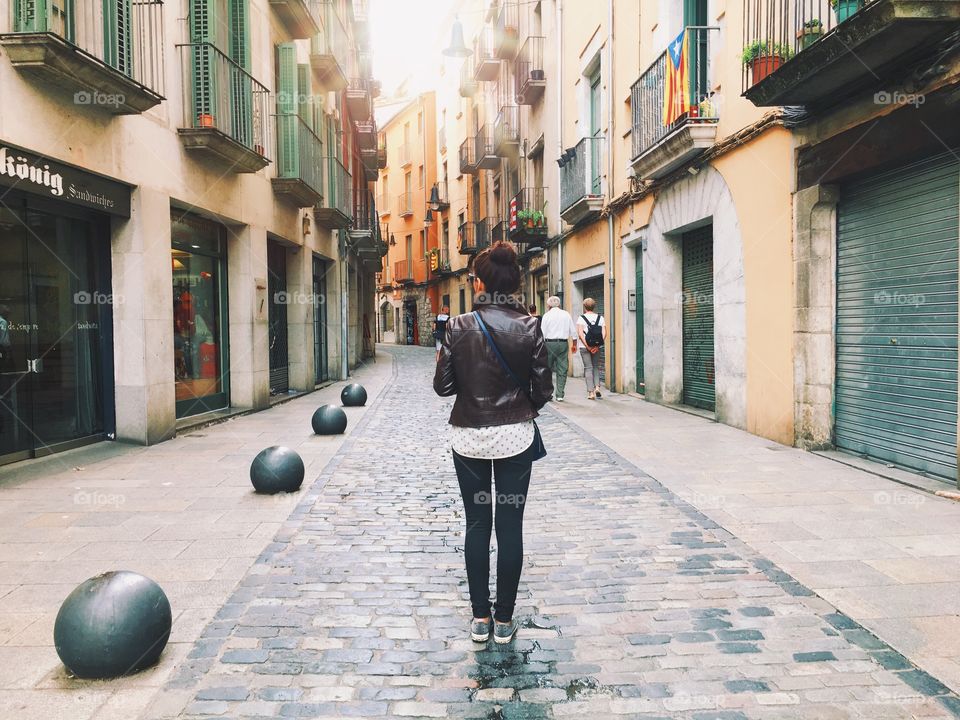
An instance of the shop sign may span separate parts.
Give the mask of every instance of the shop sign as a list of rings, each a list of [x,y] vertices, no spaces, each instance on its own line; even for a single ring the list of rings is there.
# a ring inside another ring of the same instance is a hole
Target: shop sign
[[[5,143],[0,143],[0,186],[59,200],[75,205],[123,217],[130,217],[130,202],[131,186]]]

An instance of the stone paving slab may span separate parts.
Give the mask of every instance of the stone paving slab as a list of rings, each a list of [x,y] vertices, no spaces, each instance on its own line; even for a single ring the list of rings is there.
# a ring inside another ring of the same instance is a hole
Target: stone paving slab
[[[299,495],[257,496],[251,489],[248,465],[260,449],[277,443],[292,446],[304,457],[308,486],[340,447],[345,438],[313,436],[309,421],[315,407],[323,403],[339,404],[341,382],[273,408],[181,434],[174,440],[147,448],[108,442],[39,460],[0,468],[0,720],[25,720],[130,720],[140,715],[193,645],[257,558],[272,541],[299,502]],[[135,676],[112,682],[84,682],[68,677],[53,647],[53,623],[61,602],[78,583],[103,571],[130,569],[154,578],[167,592],[175,614],[171,639],[157,666]],[[358,369],[350,380],[364,383],[374,398],[391,375],[391,357],[385,354],[378,363]],[[350,408],[348,434],[369,408]]]
[[[713,520],[844,611],[860,619],[865,626],[958,692],[960,685],[960,503],[933,496],[854,467],[631,396],[605,393],[603,400],[591,402],[572,394],[554,409],[640,467]],[[951,489],[950,483],[916,477],[859,459],[856,464],[912,481],[921,487]]]
[[[468,640],[469,607],[462,553],[463,515],[444,430],[451,401],[431,394],[432,351],[391,347],[397,378],[382,394],[203,633],[142,718],[390,717],[395,718],[674,718],[701,720],[960,717],[960,699],[945,686],[677,495],[553,411],[542,416],[542,429],[550,455],[536,465],[526,511],[525,568],[517,608],[522,627],[512,645],[476,644]]]

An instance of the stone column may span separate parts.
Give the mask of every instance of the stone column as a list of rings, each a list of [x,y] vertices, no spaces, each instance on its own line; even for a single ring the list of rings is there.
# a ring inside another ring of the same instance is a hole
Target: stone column
[[[316,376],[314,352],[314,314],[318,300],[313,294],[312,253],[302,247],[292,247],[287,249],[287,286],[290,302],[288,306],[288,337],[289,381],[291,390],[306,391],[314,389]]]
[[[267,270],[267,236],[264,227],[234,226],[228,229],[229,342],[230,402],[232,407],[262,409],[269,406],[269,352]]]
[[[794,239],[795,315],[794,331],[795,445],[808,449],[824,449],[832,446],[833,417],[832,412],[835,372],[835,344],[834,327],[836,290],[835,277],[836,221],[837,189],[832,186],[817,185],[798,191],[794,197]]]
[[[140,186],[133,194],[130,220],[113,220],[112,260],[114,305],[113,309],[117,438],[143,444],[152,444],[174,437],[176,421],[174,371],[170,200],[167,194]]]

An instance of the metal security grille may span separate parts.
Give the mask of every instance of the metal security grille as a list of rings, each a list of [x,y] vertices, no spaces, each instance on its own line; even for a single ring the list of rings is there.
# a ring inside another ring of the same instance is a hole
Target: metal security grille
[[[600,315],[604,315],[604,279],[602,275],[597,277],[584,281],[581,286],[583,298],[592,298],[596,301],[595,312]],[[599,359],[600,380],[601,384],[605,384],[605,349],[599,352],[595,357]]]
[[[957,472],[958,279],[958,190],[960,186],[960,165],[953,154],[930,159],[843,186],[838,212],[835,443],[840,448],[919,471],[954,479]]]
[[[289,389],[288,330],[288,307],[290,297],[287,291],[286,258],[285,248],[273,242],[268,242],[269,350],[270,394],[286,393]]]
[[[715,410],[714,323],[713,263],[712,225],[684,234],[683,239],[682,277],[683,297],[683,388],[682,399],[684,404],[709,410]]]
[[[326,382],[329,378],[328,345],[326,303],[327,291],[327,281],[326,276],[328,263],[319,258],[313,257],[314,329],[315,379],[317,383]]]

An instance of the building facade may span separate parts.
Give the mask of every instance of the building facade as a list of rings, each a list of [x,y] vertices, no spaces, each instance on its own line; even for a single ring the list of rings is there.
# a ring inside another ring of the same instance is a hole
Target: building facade
[[[372,199],[377,172],[376,133],[371,104],[377,90],[366,45],[366,3],[337,0],[185,0],[124,5],[18,3],[0,18],[0,94],[6,108],[0,115],[0,311],[6,330],[0,370],[0,463],[35,456],[106,438],[151,444],[172,437],[178,428],[217,413],[268,407],[273,399],[341,377],[372,352],[373,290],[383,248]]]
[[[748,0],[739,4],[716,0],[522,3],[498,0],[481,13],[460,13],[470,50],[461,75],[470,124],[460,141],[461,172],[470,176],[459,248],[471,251],[471,238],[493,239],[524,203],[513,200],[522,189],[544,187],[546,236],[524,249],[526,293],[538,304],[543,293],[557,294],[576,316],[585,297],[595,298],[609,326],[602,376],[608,388],[683,407],[779,442],[814,449],[835,448],[949,481],[957,480],[957,125],[950,121],[957,85],[956,29],[960,2]],[[542,35],[543,59],[535,75],[525,75],[527,41]],[[527,79],[546,79],[543,95],[530,102]],[[519,142],[508,146],[510,118],[517,118]]]

